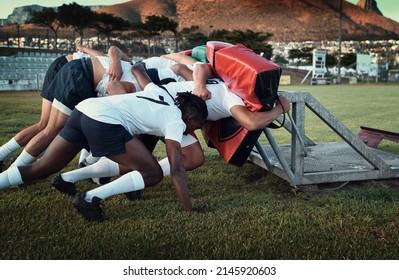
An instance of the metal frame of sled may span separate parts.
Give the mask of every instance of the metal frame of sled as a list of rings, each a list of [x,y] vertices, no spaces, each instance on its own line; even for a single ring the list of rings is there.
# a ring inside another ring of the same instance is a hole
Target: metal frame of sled
[[[292,102],[292,109],[283,127],[291,133],[291,144],[278,144],[273,136],[272,129],[267,128],[263,131],[270,145],[261,145],[258,139],[256,144],[248,159],[250,161],[280,177],[288,181],[293,187],[304,185],[353,181],[399,178],[399,156],[369,147],[356,135],[347,128],[330,112],[317,101],[310,93],[285,91],[279,93]],[[305,135],[305,111],[307,107],[312,112],[338,135],[344,141],[336,142],[315,143]],[[281,123],[281,117],[277,120]]]

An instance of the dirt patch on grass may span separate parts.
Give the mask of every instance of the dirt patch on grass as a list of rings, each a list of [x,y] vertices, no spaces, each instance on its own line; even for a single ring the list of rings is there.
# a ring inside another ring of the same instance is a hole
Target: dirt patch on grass
[[[391,189],[398,191],[399,191],[399,180],[397,179],[393,179],[391,180],[384,180],[372,181],[373,186],[374,185],[383,187]]]
[[[372,186],[376,187],[380,187],[394,190],[399,192],[399,179],[387,179],[385,180],[372,180],[364,181],[342,182],[335,182],[331,183],[315,184],[303,185],[299,186],[299,190],[304,192],[313,193],[325,193],[332,192],[345,191],[358,188],[364,188]]]

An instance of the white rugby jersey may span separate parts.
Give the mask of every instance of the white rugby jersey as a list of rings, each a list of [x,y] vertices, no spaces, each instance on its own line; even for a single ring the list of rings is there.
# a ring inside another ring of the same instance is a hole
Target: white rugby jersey
[[[211,92],[212,95],[210,99],[206,100],[206,103],[208,111],[208,116],[207,120],[217,120],[228,117],[232,116],[230,109],[236,105],[245,106],[244,102],[240,97],[233,93],[229,90],[226,84],[218,79],[210,79],[206,85],[207,89]],[[184,81],[176,83],[175,82],[163,85],[174,98],[178,92],[191,92],[194,88],[194,81]]]
[[[159,69],[157,70],[158,74],[159,80],[168,79],[166,78],[171,78],[175,80],[177,82],[186,81],[182,76],[178,75],[170,69]]]
[[[97,96],[100,97],[107,96],[108,94],[105,89],[105,85],[111,80],[109,73],[108,74],[110,64],[110,60],[108,56],[97,56],[98,59],[106,71],[101,81],[97,84],[96,88]],[[132,65],[128,62],[124,61],[121,61],[122,72],[122,76],[120,80],[121,81],[125,81],[133,83],[136,89],[136,91],[141,91],[141,88],[139,86],[135,77],[132,73],[131,69]]]
[[[151,57],[147,59],[145,59],[141,62],[144,62],[147,69],[153,68],[160,69],[166,69],[176,64],[178,64],[179,63],[171,59],[163,57]]]
[[[181,143],[183,134],[186,130],[186,126],[182,119],[182,115],[180,109],[174,103],[174,99],[164,90],[152,83],[146,86],[145,92],[140,92],[133,94],[127,94],[104,97],[105,98],[92,98],[84,100],[76,106],[76,109],[92,119],[109,124],[121,124],[131,135],[140,134],[148,134],[157,136],[176,141]]]

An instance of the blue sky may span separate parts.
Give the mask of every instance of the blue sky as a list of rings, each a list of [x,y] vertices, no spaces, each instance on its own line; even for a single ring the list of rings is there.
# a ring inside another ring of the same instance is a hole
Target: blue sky
[[[69,1],[63,0],[36,0],[32,1],[22,0],[12,0],[10,1],[2,1],[0,12],[0,18],[6,18],[10,14],[11,14],[14,8],[27,5],[37,4],[43,6],[50,7],[54,7],[59,6],[63,4],[69,4],[75,2],[81,5],[110,5],[127,2],[129,1],[125,0],[77,0],[73,0]],[[377,0],[377,4],[380,10],[385,17],[392,19],[399,22],[399,0]],[[357,0],[348,0],[346,1],[355,4],[359,1]]]

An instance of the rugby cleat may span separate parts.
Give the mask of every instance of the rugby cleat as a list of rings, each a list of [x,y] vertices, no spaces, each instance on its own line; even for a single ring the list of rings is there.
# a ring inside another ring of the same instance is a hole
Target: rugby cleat
[[[51,184],[54,188],[62,193],[66,194],[73,197],[75,196],[77,192],[76,187],[74,183],[64,181],[61,176],[61,174],[58,175],[52,179]]]
[[[101,200],[101,199],[97,197],[93,197],[91,202],[87,202],[85,199],[86,193],[77,193],[74,198],[73,203],[76,209],[90,222],[102,222],[104,219],[103,215],[103,211],[100,204]]]

